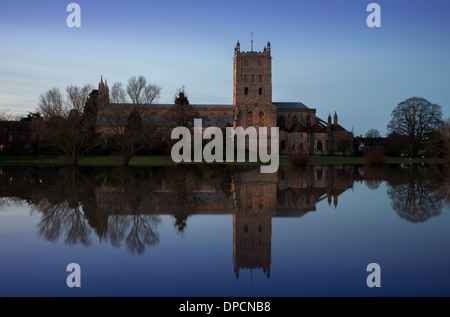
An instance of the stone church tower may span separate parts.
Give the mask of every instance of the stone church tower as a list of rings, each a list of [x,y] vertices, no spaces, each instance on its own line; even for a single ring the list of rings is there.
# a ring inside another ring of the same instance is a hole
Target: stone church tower
[[[276,127],[276,108],[272,103],[272,82],[271,59],[271,52],[270,41],[262,52],[254,52],[253,49],[249,52],[241,52],[239,41],[235,47],[234,56],[233,102],[235,109],[235,118],[234,120],[235,126],[241,126],[245,128],[249,126],[253,126],[258,130],[259,127]]]

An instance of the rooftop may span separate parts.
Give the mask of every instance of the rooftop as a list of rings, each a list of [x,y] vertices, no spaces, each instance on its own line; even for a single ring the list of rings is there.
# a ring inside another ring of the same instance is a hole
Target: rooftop
[[[308,107],[300,102],[273,102],[274,105],[279,109],[311,109]]]

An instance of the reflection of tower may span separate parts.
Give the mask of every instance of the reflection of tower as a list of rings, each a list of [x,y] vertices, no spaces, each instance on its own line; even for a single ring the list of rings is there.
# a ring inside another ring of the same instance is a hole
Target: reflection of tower
[[[238,279],[240,269],[262,269],[268,279],[270,276],[271,252],[271,220],[276,212],[277,173],[267,174],[261,174],[259,168],[244,172],[236,173],[234,178],[232,187],[235,199],[234,203],[233,226],[233,248],[234,268],[236,276]]]

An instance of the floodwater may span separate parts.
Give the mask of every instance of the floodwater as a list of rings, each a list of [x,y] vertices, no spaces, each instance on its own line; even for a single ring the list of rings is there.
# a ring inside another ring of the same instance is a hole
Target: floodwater
[[[300,297],[311,296],[450,296],[450,168],[446,166],[388,166],[377,168],[357,166],[310,166],[306,168],[281,167],[275,174],[261,174],[259,167],[237,168],[215,165],[152,168],[50,168],[0,167],[0,296],[158,296],[177,297],[222,296]],[[71,281],[79,281],[81,287],[69,287],[66,280],[72,272],[66,268],[71,263],[77,263],[81,269]],[[377,263],[380,269],[366,270],[370,263]]]

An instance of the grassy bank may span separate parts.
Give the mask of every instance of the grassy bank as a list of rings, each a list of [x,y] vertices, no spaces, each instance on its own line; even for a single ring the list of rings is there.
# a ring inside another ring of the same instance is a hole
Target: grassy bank
[[[0,156],[0,166],[60,166],[71,165],[71,163],[67,158],[60,156]],[[332,157],[322,156],[320,157],[311,157],[308,165],[365,165],[363,157]],[[131,159],[130,166],[159,166],[176,165],[169,156],[136,156]],[[120,166],[120,158],[116,156],[85,156],[80,159],[79,166]],[[387,157],[385,161],[388,164],[397,164],[406,163],[415,164],[439,164],[450,163],[448,160],[442,159],[413,158],[401,157]],[[224,163],[230,165],[257,165],[260,163]],[[280,165],[289,165],[288,161],[286,157],[280,157]]]

